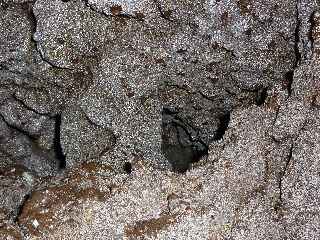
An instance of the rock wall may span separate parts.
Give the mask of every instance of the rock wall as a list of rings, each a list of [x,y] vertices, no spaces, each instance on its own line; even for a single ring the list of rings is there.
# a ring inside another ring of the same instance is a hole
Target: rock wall
[[[289,0],[279,1],[243,0],[0,0],[0,179],[0,239],[238,239],[319,239],[319,192],[320,82],[319,78],[320,18],[317,0]]]

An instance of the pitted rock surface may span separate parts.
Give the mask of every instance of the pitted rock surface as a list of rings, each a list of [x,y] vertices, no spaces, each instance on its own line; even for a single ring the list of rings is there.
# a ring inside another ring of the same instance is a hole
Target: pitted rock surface
[[[233,239],[319,239],[319,169],[320,51],[320,22],[319,3],[315,0],[287,0],[281,1],[241,0],[0,0],[0,179],[0,239]]]

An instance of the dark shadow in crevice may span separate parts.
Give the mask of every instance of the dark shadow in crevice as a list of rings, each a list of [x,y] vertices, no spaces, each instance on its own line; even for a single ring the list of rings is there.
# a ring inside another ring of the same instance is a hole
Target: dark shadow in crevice
[[[65,169],[66,167],[66,158],[63,152],[63,150],[61,146],[61,140],[60,142],[61,136],[61,114],[57,114],[55,118],[54,138],[53,146],[54,148],[55,156],[57,159],[59,163],[59,169]]]
[[[284,84],[289,96],[290,97],[292,93],[292,86],[294,77],[294,73],[295,69],[299,66],[300,62],[301,62],[302,54],[299,47],[300,37],[301,21],[299,17],[299,4],[297,1],[296,6],[296,24],[293,36],[294,40],[294,44],[293,49],[295,57],[294,64],[292,70],[287,72],[284,77],[285,84]],[[311,42],[313,42],[312,35],[312,31],[311,29],[308,34],[308,36]],[[313,22],[313,16],[312,14],[310,21],[311,27],[310,27],[312,30]]]
[[[268,95],[267,94],[267,90],[269,89],[265,88],[263,88],[261,89],[256,92],[255,101],[256,105],[259,106],[260,106],[264,104],[266,100]]]
[[[185,147],[177,144],[175,145],[170,145],[162,144],[162,150],[165,156],[171,165],[174,172],[180,173],[184,173],[189,170],[191,164],[199,161],[202,157],[207,155],[208,153],[208,147],[204,147],[203,149],[198,149],[197,147],[189,146],[185,146]]]
[[[19,219],[19,218],[21,215],[23,211],[25,205],[31,197],[31,193],[29,193],[25,195],[22,202],[18,207],[16,213],[14,220],[13,218],[14,223],[18,223]]]
[[[285,76],[286,88],[289,96],[291,96],[292,92],[292,87],[294,75],[294,71],[290,71],[286,73]]]
[[[301,55],[299,47],[300,37],[300,32],[301,20],[299,18],[299,14],[298,3],[296,3],[296,25],[294,33],[294,46],[295,60],[295,64],[294,68],[296,68],[299,64],[301,60]]]
[[[125,162],[123,168],[124,170],[127,174],[131,174],[132,172],[132,164],[129,162]]]
[[[163,108],[162,115],[162,144],[161,146],[163,154],[171,165],[174,172],[181,173],[185,173],[189,169],[191,164],[197,162],[204,156],[208,154],[208,146],[201,140],[200,136],[196,137],[197,138],[192,137],[192,132],[198,132],[200,131],[194,128],[185,120],[178,116],[178,114],[175,110],[167,108]]]
[[[309,21],[310,23],[310,27],[308,33],[308,37],[311,42],[311,43],[313,47],[314,43],[313,31],[315,27],[315,12],[313,12],[310,17]]]
[[[228,127],[230,120],[230,112],[227,112],[223,114],[219,117],[219,125],[214,140],[217,141],[223,138],[224,135]]]

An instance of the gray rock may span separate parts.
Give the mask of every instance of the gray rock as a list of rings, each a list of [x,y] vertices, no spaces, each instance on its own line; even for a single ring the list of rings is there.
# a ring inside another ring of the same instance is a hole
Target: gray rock
[[[0,226],[11,226],[19,232],[21,227],[26,239],[36,236],[40,239],[64,239],[66,235],[72,239],[121,239],[317,239],[319,220],[318,178],[320,86],[319,82],[320,24],[319,3],[314,0],[285,1],[239,0],[155,1],[119,0],[0,0],[0,165],[3,169],[0,202]],[[10,166],[23,165],[26,169],[18,176],[10,174]],[[34,186],[34,175],[45,177],[41,186]],[[23,201],[33,189],[29,201]]]
[[[61,123],[61,135],[60,139],[63,152],[66,158],[66,166],[71,167],[81,162],[86,161],[93,159],[99,158],[102,154],[111,150],[115,142],[115,139],[111,131],[106,128],[101,127],[92,123],[79,107],[73,105],[72,109],[71,106],[68,111],[64,112],[62,116]]]
[[[0,176],[1,182],[0,193],[0,212],[5,215],[0,219],[1,223],[4,220],[14,220],[17,216],[21,210],[23,204],[26,199],[37,182],[37,178],[31,173],[17,165],[5,168],[1,168]]]

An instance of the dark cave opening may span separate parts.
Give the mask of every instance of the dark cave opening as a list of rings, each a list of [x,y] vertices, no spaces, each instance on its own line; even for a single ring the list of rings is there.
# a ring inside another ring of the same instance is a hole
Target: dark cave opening
[[[195,138],[195,139],[191,136],[192,132],[199,131],[188,124],[186,120],[181,118],[178,113],[171,109],[167,108],[163,108],[162,115],[162,144],[161,148],[163,153],[171,165],[173,171],[179,173],[185,173],[189,169],[191,164],[197,162],[204,156],[208,154],[208,148],[207,144],[202,141],[200,137]]]

